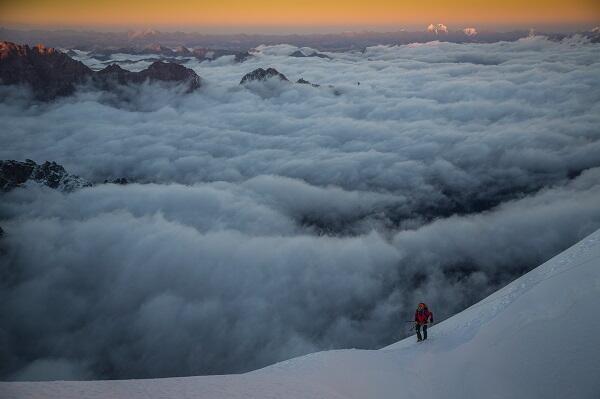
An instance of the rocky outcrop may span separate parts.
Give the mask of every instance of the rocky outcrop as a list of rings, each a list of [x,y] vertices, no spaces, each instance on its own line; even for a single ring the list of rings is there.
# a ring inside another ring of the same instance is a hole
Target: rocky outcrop
[[[104,181],[104,184],[109,184],[126,185],[130,183],[127,178],[123,177],[120,178],[109,179],[105,179]]]
[[[314,84],[302,78],[301,78],[296,81],[297,84],[304,84],[311,85],[313,87],[320,87],[320,85],[316,84]]]
[[[187,84],[190,91],[197,89],[201,86],[201,79],[194,71],[181,65],[172,63],[166,63],[158,61],[152,64],[146,69],[137,73],[138,74],[137,81],[144,81],[148,80],[152,81],[175,82]]]
[[[246,51],[242,52],[235,52],[235,56],[234,60],[237,62],[241,62],[240,63],[245,61],[249,58],[253,56],[252,54]]]
[[[2,84],[29,84],[37,98],[41,100],[50,100],[60,96],[71,95],[75,90],[77,85],[89,82],[98,86],[103,89],[110,89],[115,84],[138,84],[146,81],[155,82],[167,82],[186,85],[187,93],[201,87],[201,79],[194,71],[176,63],[155,62],[146,69],[139,72],[131,72],[113,64],[98,72],[93,71],[82,63],[58,51],[41,46],[33,47],[6,42],[0,42],[0,80]]]
[[[111,84],[139,84],[146,81],[155,82],[169,82],[186,85],[188,92],[198,89],[201,85],[201,79],[194,71],[179,64],[156,61],[143,71],[137,72],[133,72],[126,70],[115,64],[111,64],[102,70],[97,72],[94,78],[95,81],[105,88],[110,87]]]
[[[269,68],[265,69],[259,68],[248,73],[241,78],[240,84],[244,84],[255,81],[266,81],[273,78],[288,82],[289,81],[286,76],[281,73],[274,68]]]
[[[60,165],[55,162],[49,162],[47,161],[40,165],[29,159],[23,162],[11,160],[0,161],[0,190],[6,192],[29,182],[33,182],[58,190],[69,192],[79,188],[91,186],[92,184],[86,180],[75,175],[70,174]]]
[[[315,51],[309,54],[306,54],[300,50],[296,50],[296,51],[290,54],[289,56],[292,57],[302,58],[309,57],[316,57],[326,59],[331,59],[331,57],[330,57],[325,54],[320,53]]]
[[[30,85],[37,98],[45,100],[72,94],[75,90],[76,85],[83,83],[93,75],[92,71],[85,65],[54,49],[40,45],[33,47],[6,42],[0,42],[0,80],[3,85],[24,84]]]
[[[284,82],[289,82],[286,76],[278,71],[274,68],[269,68],[265,69],[259,68],[251,72],[244,75],[240,82],[241,86],[242,85],[252,82],[265,82],[271,79],[278,80]],[[317,88],[321,85],[312,83],[308,81],[303,78],[299,78],[295,83],[298,84],[308,85]],[[329,85],[327,87],[333,89],[335,95],[341,95],[333,86]]]

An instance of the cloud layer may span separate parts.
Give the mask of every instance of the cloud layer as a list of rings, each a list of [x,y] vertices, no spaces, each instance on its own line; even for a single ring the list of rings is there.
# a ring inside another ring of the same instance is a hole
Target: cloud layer
[[[190,64],[207,84],[198,92],[185,96],[151,85],[132,90],[126,99],[83,89],[74,97],[43,105],[29,103],[24,93],[2,87],[0,159],[54,160],[85,178],[96,181],[123,176],[143,184],[101,185],[67,194],[33,186],[3,195],[0,205],[1,244],[0,341],[0,376],[5,379],[81,378],[126,378],[240,372],[311,351],[340,347],[380,347],[404,336],[414,304],[424,299],[442,319],[462,309],[600,227],[600,82],[600,46],[573,39],[555,43],[539,37],[506,44],[462,45],[445,43],[369,48],[363,53],[329,54],[333,59],[287,57],[298,48],[285,45],[259,48],[257,56],[239,65],[228,59]],[[301,77],[323,86],[275,84],[266,95],[238,85],[240,77],[254,68],[273,66],[293,81]],[[327,85],[332,85],[342,94],[338,96]]]

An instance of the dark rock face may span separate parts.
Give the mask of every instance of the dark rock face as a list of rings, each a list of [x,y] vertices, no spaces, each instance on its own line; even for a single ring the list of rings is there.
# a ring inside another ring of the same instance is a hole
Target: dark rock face
[[[63,167],[55,162],[49,162],[47,161],[40,165],[31,160],[27,160],[23,162],[12,160],[0,161],[0,190],[6,192],[22,185],[29,181],[33,181],[51,188],[69,192],[79,188],[91,186],[92,184],[84,179],[74,175],[67,173]]]
[[[235,55],[235,61],[240,63],[245,61],[253,55],[246,51],[247,52],[236,52]]]
[[[175,48],[174,53],[179,56],[189,57],[192,56],[192,53],[187,47],[183,46],[179,46]]]
[[[23,162],[9,160],[5,161],[0,161],[0,189],[4,191],[8,191],[26,182],[32,174],[34,168],[37,166],[35,162],[30,160]]]
[[[7,42],[0,42],[0,80],[2,84],[29,84],[39,100],[51,100],[57,97],[73,94],[77,85],[90,82],[104,89],[109,89],[115,84],[138,84],[146,81],[155,82],[168,82],[186,85],[188,93],[201,87],[201,79],[194,71],[176,63],[153,62],[146,70],[138,72],[127,71],[116,65],[111,65],[96,73],[83,64],[58,51],[40,46],[32,48]]]
[[[8,42],[0,42],[0,80],[4,85],[19,84],[29,84],[38,99],[47,100],[60,96],[71,95],[75,90],[75,85],[84,83],[93,73],[87,66],[54,49],[39,45],[32,48],[26,45],[19,45]]]
[[[104,69],[96,73],[95,80],[104,88],[110,87],[110,83],[127,84],[139,84],[146,81],[155,82],[165,82],[182,83],[187,86],[187,91],[190,92],[201,87],[201,79],[194,71],[178,64],[157,61],[152,64],[145,70],[138,72],[134,72],[128,71],[115,64],[111,64]]]
[[[316,57],[326,59],[331,59],[331,57],[330,57],[325,54],[314,52],[310,54],[306,54],[299,50],[297,50],[288,56],[293,57],[301,58],[310,57]]]
[[[104,180],[104,184],[112,184],[125,185],[129,184],[129,182],[126,177],[122,177],[120,178],[110,179],[106,179]]]
[[[289,81],[286,76],[279,72],[274,68],[262,69],[264,68],[259,68],[243,76],[239,84],[243,84],[254,81],[265,81],[272,78],[277,78],[282,81]]]
[[[244,62],[248,58],[252,56],[249,52],[245,51],[240,51],[221,49],[199,48],[195,48],[192,53],[194,57],[201,61],[210,60],[215,60],[221,57],[233,55],[236,62]]]
[[[116,83],[124,85],[125,84],[131,83],[131,76],[133,73],[122,68],[116,64],[112,64],[97,72],[95,78],[98,83],[103,86],[103,87],[109,83]]]
[[[193,91],[201,86],[201,81],[199,76],[192,70],[183,66],[178,64],[159,62],[154,62],[145,70],[138,72],[142,80],[173,82],[180,82],[188,84],[189,91]]]
[[[320,87],[320,85],[318,84],[314,84],[302,78],[301,78],[296,81],[297,84],[307,84],[312,86],[313,87]]]

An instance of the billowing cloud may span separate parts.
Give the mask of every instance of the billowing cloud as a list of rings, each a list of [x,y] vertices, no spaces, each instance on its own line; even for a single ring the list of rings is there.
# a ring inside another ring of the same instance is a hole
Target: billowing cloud
[[[558,43],[537,37],[514,42],[482,45],[438,43],[392,47],[370,47],[363,53],[328,54],[333,59],[288,57],[296,48],[288,46],[262,47],[248,62],[189,62],[206,84],[199,92],[185,95],[147,84],[124,97],[83,89],[75,96],[47,104],[31,104],[26,94],[2,87],[0,159],[57,160],[69,171],[94,181],[123,176],[138,183],[129,185],[98,185],[67,194],[33,185],[4,194],[0,203],[0,224],[6,233],[0,240],[0,358],[0,376],[5,379],[153,377],[245,371],[310,351],[340,347],[378,348],[404,336],[415,302],[427,301],[441,320],[489,293],[600,227],[600,95],[598,46],[575,38]],[[237,83],[246,72],[265,66],[275,67],[292,81],[302,77],[322,87],[288,84],[260,94]],[[342,94],[337,96],[326,85],[332,85]]]

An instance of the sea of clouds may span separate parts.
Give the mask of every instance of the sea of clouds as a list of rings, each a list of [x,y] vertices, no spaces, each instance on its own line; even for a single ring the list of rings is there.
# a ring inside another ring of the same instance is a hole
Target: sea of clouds
[[[569,246],[600,227],[600,45],[574,37],[558,43],[535,36],[510,43],[480,44],[431,43],[394,47],[371,47],[360,53],[328,53],[333,59],[288,57],[298,48],[285,45],[258,48],[255,56],[240,64],[227,56],[211,62],[186,61],[203,79],[203,88],[191,94],[155,85],[124,89],[119,95],[82,88],[76,95],[45,104],[32,102],[24,89],[0,87],[0,159],[53,160],[92,182],[123,176],[135,183],[123,186],[103,183],[68,194],[33,185],[0,196],[0,224],[5,232],[0,242],[0,373],[2,379],[140,378],[242,372],[313,351],[340,347],[379,348],[405,336],[416,302],[427,301],[439,321],[456,313]],[[303,77],[321,87],[280,82],[239,86],[240,77],[258,67],[275,67],[293,81]],[[115,59],[134,71],[145,68],[149,61],[121,54]],[[96,69],[101,63],[82,54],[82,60]]]

